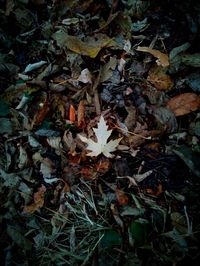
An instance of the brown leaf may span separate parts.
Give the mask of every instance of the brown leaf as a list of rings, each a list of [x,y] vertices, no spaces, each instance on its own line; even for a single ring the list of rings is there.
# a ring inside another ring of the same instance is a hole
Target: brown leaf
[[[81,100],[78,107],[78,111],[77,115],[78,125],[77,125],[79,129],[85,128],[86,124],[85,123],[85,109],[84,102],[85,101]]]
[[[46,188],[43,184],[38,190],[38,192],[34,193],[33,199],[34,197],[34,203],[33,203],[30,205],[24,207],[24,212],[27,212],[32,213],[41,208],[44,204],[44,200],[46,189]]]
[[[112,164],[109,159],[105,158],[103,158],[99,160],[95,167],[95,169],[96,169],[98,173],[105,174],[112,166]]]
[[[111,202],[110,208],[112,212],[113,216],[113,217],[118,225],[122,228],[122,231],[124,229],[124,225],[122,219],[120,217],[119,212],[116,205],[112,203]]]
[[[36,115],[35,115],[32,123],[32,127],[33,125],[37,126],[41,124],[44,120],[50,109],[49,108],[49,102],[46,100],[43,105],[42,108],[40,108]]]
[[[127,106],[129,105],[125,105],[126,110],[128,113],[128,114],[124,122],[126,126],[128,129],[129,130],[133,129],[134,126],[136,121],[136,110],[135,106],[131,105]]]
[[[168,67],[169,65],[169,59],[168,55],[161,52],[157,50],[147,47],[142,47],[138,46],[136,50],[138,51],[147,52],[151,54],[158,59],[156,61],[157,65],[161,65],[163,67]]]
[[[119,205],[123,206],[127,205],[129,200],[128,201],[128,196],[121,190],[117,188],[116,188],[115,192]]]
[[[82,167],[81,171],[80,169],[80,174],[82,175],[84,179],[90,180],[95,179],[98,175],[97,171],[95,169],[88,166],[84,166],[86,167]]]
[[[172,88],[174,84],[170,76],[166,74],[166,72],[164,68],[155,65],[155,66],[151,68],[148,74],[147,80],[154,85],[156,89],[164,91],[172,89]]]
[[[180,116],[188,114],[193,111],[196,111],[200,106],[200,96],[194,93],[183,93],[172,98],[167,102],[166,107],[170,109],[176,116]]]
[[[107,36],[103,34],[97,34],[93,37],[88,38],[88,40],[84,41],[80,40],[78,37],[69,35],[65,37],[65,42],[64,42],[67,48],[72,51],[79,54],[88,56],[92,58],[95,58],[98,54],[102,48],[112,46],[114,43],[114,41],[110,38]]]
[[[15,5],[14,0],[7,0],[6,3],[6,5],[5,16],[9,16],[11,12],[12,12]]]

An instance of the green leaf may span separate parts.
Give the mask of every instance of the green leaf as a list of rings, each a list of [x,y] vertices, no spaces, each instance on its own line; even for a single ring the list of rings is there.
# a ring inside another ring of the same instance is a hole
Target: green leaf
[[[189,130],[190,134],[195,135],[200,137],[200,120],[198,120],[196,121],[191,123],[190,126]]]
[[[0,126],[1,124],[0,129],[0,134],[6,134],[4,133],[8,134],[12,134],[13,132],[13,126],[11,122],[8,118],[0,118]]]
[[[146,219],[140,218],[133,221],[132,222],[129,227],[129,231],[130,237],[131,239],[132,237],[133,243],[135,246],[140,246],[144,245],[147,241],[147,228],[149,223]]]
[[[105,231],[105,233],[99,244],[102,249],[106,249],[106,248],[110,249],[114,246],[120,246],[122,243],[122,238],[118,232],[112,229],[111,229],[107,231]]]
[[[188,86],[194,91],[196,92],[200,92],[200,72],[196,72],[194,73],[193,73],[189,75],[186,77],[186,81],[185,81]]]
[[[0,178],[1,176],[4,180],[4,186],[12,188],[16,187],[19,183],[20,181],[20,177],[13,173],[6,173],[4,170],[0,169]]]
[[[8,115],[9,113],[9,104],[2,100],[0,100],[0,117],[4,117]]]
[[[15,226],[8,225],[7,228],[7,232],[9,236],[10,236],[13,241],[14,242],[20,247],[25,250],[31,250],[32,246],[32,245],[31,241],[27,239],[24,237],[24,233],[21,230],[21,228],[13,227]]]
[[[200,177],[200,173],[199,156],[194,152],[193,152],[191,148],[186,146],[187,145],[182,145],[182,146],[178,148],[174,148],[173,151],[176,155],[180,157],[190,169],[191,171],[199,177]]]
[[[186,241],[180,233],[175,229],[172,229],[174,230],[164,233],[163,235],[170,238],[175,241],[175,243],[185,251],[189,250],[188,249],[187,243]]]

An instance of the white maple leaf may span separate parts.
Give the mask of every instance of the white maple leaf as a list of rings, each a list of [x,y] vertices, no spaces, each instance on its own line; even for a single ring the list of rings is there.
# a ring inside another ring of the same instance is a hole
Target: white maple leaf
[[[97,139],[97,142],[96,142],[89,138],[89,139],[79,134],[78,135],[80,139],[88,145],[87,148],[87,149],[91,151],[91,152],[88,153],[87,156],[97,156],[101,154],[102,152],[106,157],[110,158],[114,156],[110,153],[116,150],[116,148],[121,140],[122,138],[111,140],[108,143],[107,141],[111,134],[112,130],[108,130],[108,127],[102,115],[97,126],[97,128],[93,128],[94,131]]]

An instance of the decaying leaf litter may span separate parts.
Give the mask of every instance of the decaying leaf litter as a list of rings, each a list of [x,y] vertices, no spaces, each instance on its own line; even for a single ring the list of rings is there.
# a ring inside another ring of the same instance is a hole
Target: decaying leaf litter
[[[200,4],[196,1],[143,1],[139,0],[125,1],[34,1],[1,1],[0,52],[0,155],[1,248],[1,259],[5,265],[180,265],[192,263],[196,266],[199,260],[199,242],[200,208],[198,199],[200,190],[199,184],[200,170],[199,166],[200,108],[200,81],[199,20]]]

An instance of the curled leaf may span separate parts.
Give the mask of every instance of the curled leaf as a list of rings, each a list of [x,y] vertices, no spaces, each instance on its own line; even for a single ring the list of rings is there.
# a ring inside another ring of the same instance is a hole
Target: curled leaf
[[[158,59],[156,61],[157,65],[161,65],[163,67],[168,67],[169,65],[169,59],[168,55],[161,52],[155,49],[154,49],[147,47],[142,47],[138,46],[136,50],[138,51],[147,52],[151,54]]]

